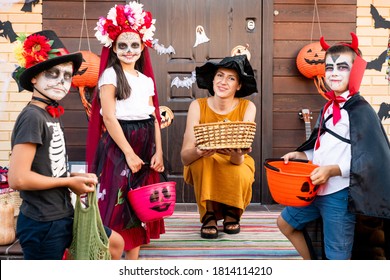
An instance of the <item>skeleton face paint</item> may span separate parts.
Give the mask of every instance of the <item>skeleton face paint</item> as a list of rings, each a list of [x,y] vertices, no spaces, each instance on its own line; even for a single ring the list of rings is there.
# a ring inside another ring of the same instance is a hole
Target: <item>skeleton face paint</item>
[[[140,36],[136,33],[132,32],[124,32],[118,36],[117,40],[114,47],[114,52],[116,52],[118,59],[122,62],[128,64],[134,63],[140,58],[143,47]]]
[[[73,68],[72,63],[66,63],[57,65],[49,69],[42,72],[32,79],[32,82],[35,88],[50,98],[57,101],[61,100],[69,91],[71,85]]]
[[[334,91],[336,95],[340,95],[346,91],[347,91],[348,87],[350,74],[353,63],[351,54],[341,54],[337,55],[327,55],[325,62],[325,79],[328,86]]]

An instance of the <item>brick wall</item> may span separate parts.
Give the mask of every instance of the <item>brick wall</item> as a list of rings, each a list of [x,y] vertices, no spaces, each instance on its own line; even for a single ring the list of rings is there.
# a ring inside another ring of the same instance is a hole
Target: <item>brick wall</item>
[[[17,86],[11,75],[15,68],[16,62],[13,53],[14,44],[8,38],[0,37],[0,166],[8,166],[9,162],[10,142],[11,134],[15,120],[20,112],[31,98],[31,93],[24,91],[19,93]],[[32,6],[32,12],[25,12],[21,11],[24,1],[21,0],[17,3],[12,5],[0,4],[0,20],[3,24],[8,21],[12,23],[13,30],[17,34],[23,33],[30,34],[42,30],[42,1],[34,6]]]
[[[377,58],[381,53],[387,49],[388,39],[389,39],[390,29],[378,28],[374,27],[374,21],[370,12],[370,5],[372,4],[378,11],[380,15],[390,22],[390,0],[357,0],[357,34],[359,38],[360,46],[364,59],[369,62]],[[382,102],[390,104],[390,83],[385,79],[387,64],[384,63],[380,72],[372,69],[366,70],[364,79],[361,88],[362,94],[374,108],[377,113]],[[389,137],[390,137],[390,118],[382,121],[382,122]]]

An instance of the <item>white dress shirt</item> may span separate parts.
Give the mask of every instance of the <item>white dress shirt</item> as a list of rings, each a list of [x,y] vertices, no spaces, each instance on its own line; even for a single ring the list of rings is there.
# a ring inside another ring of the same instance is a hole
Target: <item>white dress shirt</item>
[[[315,164],[319,166],[332,165],[338,165],[341,171],[341,176],[330,177],[328,181],[320,187],[317,195],[327,195],[341,190],[349,186],[350,182],[351,151],[351,145],[337,138],[329,133],[326,132],[320,136],[320,147],[316,150],[309,150],[305,152],[309,160],[310,160]],[[340,136],[347,139],[350,139],[350,127],[349,116],[346,110],[342,109],[342,106],[346,103],[339,103],[341,110],[341,118],[336,125],[333,125],[333,117],[328,120],[325,125],[327,128]],[[331,104],[323,115],[325,120],[329,115],[333,113],[333,108]],[[341,96],[348,100],[349,91],[345,91]]]

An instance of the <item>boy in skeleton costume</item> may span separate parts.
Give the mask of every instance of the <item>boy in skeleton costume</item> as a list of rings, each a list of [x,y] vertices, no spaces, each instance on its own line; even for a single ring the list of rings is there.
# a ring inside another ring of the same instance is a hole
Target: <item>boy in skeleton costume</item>
[[[56,102],[66,96],[71,86],[72,77],[78,70],[82,62],[82,53],[69,54],[59,39],[53,31],[46,30],[21,38],[20,52],[14,51],[20,65],[15,77],[20,86],[26,90],[32,92],[32,99],[23,110],[17,118],[11,139],[12,152],[8,177],[10,187],[20,191],[23,202],[20,209],[17,226],[17,236],[20,241],[25,259],[54,260],[61,260],[72,239],[73,211],[70,196],[70,190],[78,195],[95,191],[97,179],[95,174],[88,173],[84,174],[74,173],[69,175],[67,165],[67,157],[63,132],[59,119],[65,110]],[[124,241],[118,234],[107,228],[106,231],[110,241],[110,250],[113,259],[120,259]]]
[[[379,218],[383,219],[383,225],[386,244],[388,251],[389,238],[388,220],[390,216],[390,146],[389,141],[377,115],[373,109],[359,93],[359,89],[365,69],[366,63],[361,57],[356,35],[352,33],[352,44],[341,43],[329,47],[321,37],[321,45],[326,52],[325,73],[326,82],[332,91],[325,93],[329,100],[321,111],[320,116],[310,138],[293,152],[288,153],[283,156],[286,163],[290,159],[308,159],[320,166],[311,173],[311,179],[314,185],[320,185],[318,195],[311,205],[304,207],[285,207],[277,221],[280,229],[292,243],[304,259],[309,259],[313,257],[305,240],[303,230],[308,223],[319,218],[323,219],[323,230],[325,257],[329,259],[351,259],[353,248],[360,244],[354,244],[354,237],[356,218],[361,215]]]

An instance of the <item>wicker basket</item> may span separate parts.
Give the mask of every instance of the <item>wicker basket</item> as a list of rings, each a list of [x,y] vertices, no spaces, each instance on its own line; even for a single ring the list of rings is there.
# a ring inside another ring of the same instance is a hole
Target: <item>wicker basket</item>
[[[196,145],[198,148],[208,150],[213,149],[236,148],[246,149],[251,147],[255,135],[256,127],[256,123],[252,122],[232,121],[225,122],[218,122],[195,125],[194,127],[194,131],[196,139]]]
[[[14,225],[16,231],[16,224],[18,216],[20,211],[20,207],[22,203],[22,199],[20,196],[20,195],[19,191],[16,191],[9,188],[5,188],[7,189],[2,189],[0,192],[0,205],[4,203],[8,203],[13,205],[14,207]]]
[[[13,190],[9,188],[10,189],[3,189],[1,193],[0,191],[0,203],[6,202],[12,204],[14,207],[14,215],[16,218],[19,214],[19,210],[22,202],[22,200],[18,191]]]

